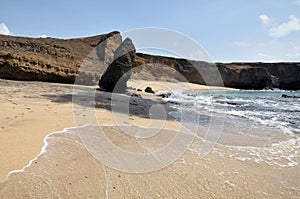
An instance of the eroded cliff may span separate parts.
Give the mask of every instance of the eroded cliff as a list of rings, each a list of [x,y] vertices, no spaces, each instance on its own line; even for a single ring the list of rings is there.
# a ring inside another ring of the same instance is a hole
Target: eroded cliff
[[[122,41],[120,33],[115,31],[110,33],[91,37],[64,40],[51,38],[29,38],[0,35],[0,78],[19,80],[44,81],[64,83],[73,83],[76,79],[76,83],[88,85],[97,85],[99,79],[109,64],[113,61],[114,51],[118,48]],[[216,85],[244,89],[252,89],[275,88],[294,90],[300,90],[300,63],[209,63],[198,61],[159,56],[137,53],[133,63],[132,78],[136,79],[170,81],[187,81],[200,84]],[[77,73],[82,67],[80,78],[76,78]]]

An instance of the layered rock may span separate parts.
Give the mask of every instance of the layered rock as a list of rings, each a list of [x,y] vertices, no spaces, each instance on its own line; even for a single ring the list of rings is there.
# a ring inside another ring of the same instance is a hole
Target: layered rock
[[[99,67],[103,65],[108,64],[112,61],[114,52],[121,42],[121,37],[119,32],[111,32],[111,33],[90,37],[75,39],[66,39],[68,40],[49,38],[29,38],[0,35],[0,78],[18,80],[41,81],[45,81],[63,83],[74,83],[79,69],[83,65],[94,65],[96,60]],[[90,77],[92,73],[94,75],[90,78],[82,78],[83,80],[78,79],[77,83],[89,85],[96,85],[101,75],[97,69],[97,72],[93,71],[82,71],[81,75]],[[88,57],[93,50],[96,51],[97,59],[90,60]]]
[[[0,35],[0,78],[20,80],[45,81],[63,83],[73,83],[89,85],[97,85],[98,81],[107,67],[113,61],[114,53],[121,43],[121,37],[119,32],[110,32],[112,33],[91,37],[75,39],[33,38],[17,37]],[[131,78],[148,80],[173,81],[188,81],[193,83],[224,86],[245,89],[275,88],[296,90],[300,90],[300,63],[217,63],[214,65],[205,62],[150,55],[138,53],[133,62],[133,66]]]
[[[239,65],[229,65],[217,64],[218,69],[221,75],[224,86],[242,89],[261,89],[271,87],[271,79],[270,75],[266,69],[264,68],[254,67]]]
[[[131,75],[132,63],[134,59],[136,50],[135,49],[134,45],[131,40],[132,39],[126,38],[124,41],[115,52],[114,55],[114,61],[110,64],[105,72],[101,77],[99,81],[99,86],[103,89],[109,92],[113,92],[124,93],[126,90],[127,86],[127,82],[129,79]]]
[[[242,89],[253,89],[276,88],[290,90],[300,90],[300,63],[240,63],[218,63],[214,64],[200,61],[195,61],[183,59],[159,56],[150,55],[139,53],[137,53],[137,58],[135,59],[134,66],[145,65],[152,68],[159,63],[163,65],[167,66],[171,69],[164,72],[164,79],[168,79],[170,81],[186,81],[199,84],[223,86]],[[174,69],[182,75],[174,75],[173,69]],[[150,68],[149,71],[154,72]],[[156,78],[159,79],[159,78],[156,74]]]

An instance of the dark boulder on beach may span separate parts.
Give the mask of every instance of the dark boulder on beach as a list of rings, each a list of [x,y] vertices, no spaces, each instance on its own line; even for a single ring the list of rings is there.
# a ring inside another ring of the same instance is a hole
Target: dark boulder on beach
[[[145,90],[146,93],[153,93],[154,94],[155,93],[151,87],[146,87]]]
[[[115,52],[114,55],[114,61],[109,65],[107,69],[101,77],[99,81],[99,87],[109,92],[125,93],[125,92],[127,88],[127,82],[129,79],[131,75],[132,63],[134,59],[136,50],[135,49],[134,45],[131,39],[127,38],[124,41]]]

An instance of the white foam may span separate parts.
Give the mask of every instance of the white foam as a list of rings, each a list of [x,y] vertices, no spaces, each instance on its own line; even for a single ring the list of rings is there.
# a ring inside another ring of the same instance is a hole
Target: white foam
[[[66,133],[69,131],[80,128],[83,128],[87,126],[98,126],[96,125],[81,125],[83,126],[79,126],[66,128],[61,131],[59,131],[53,132],[47,135],[43,140],[44,144],[41,149],[40,153],[33,159],[28,162],[28,164],[21,169],[17,170],[10,171],[7,176],[7,178],[12,174],[16,173],[23,172],[32,165],[33,162],[35,161],[43,154],[47,151],[47,148],[49,145],[48,141],[49,137],[55,134]],[[107,124],[108,125],[101,125],[104,126],[113,126],[115,125],[111,125]]]
[[[30,160],[28,164],[21,169],[19,170],[14,170],[9,172],[7,176],[7,179],[11,174],[15,173],[24,172],[26,168],[30,167],[34,161],[38,159],[41,155],[45,153],[47,148],[49,144],[47,140],[49,137],[49,136],[60,133],[64,133],[73,128],[77,128],[76,127],[73,127],[69,128],[65,128],[65,129],[61,131],[53,132],[49,134],[43,139],[44,145],[42,147],[40,152],[34,159]]]
[[[66,133],[73,130],[86,127],[96,127],[100,125],[94,124],[95,125],[89,124],[86,125],[78,126],[66,128],[61,131],[59,131],[53,132],[47,135],[43,140],[44,144],[42,147],[40,152],[34,159],[30,160],[28,164],[21,169],[17,170],[10,171],[7,176],[7,178],[12,174],[16,173],[25,172],[26,168],[29,168],[32,164],[35,161],[42,155],[47,152],[47,149],[49,145],[48,139],[49,141],[50,136],[57,134],[61,134]],[[107,127],[116,126],[115,124],[101,124],[102,127]],[[181,127],[185,129],[186,130],[181,132],[185,133],[191,134],[191,132],[183,127]],[[141,128],[147,128],[149,127],[139,126]],[[172,130],[174,129],[165,128],[164,129],[168,130]],[[194,136],[197,137],[197,135]],[[193,132],[192,134],[194,135]],[[188,161],[187,163],[189,163]]]
[[[300,145],[300,138],[294,138],[292,139],[273,144],[269,147],[257,147],[229,146],[225,146],[232,152],[227,156],[242,161],[252,161],[256,163],[265,163],[270,166],[289,167],[293,167],[299,164],[298,162]]]

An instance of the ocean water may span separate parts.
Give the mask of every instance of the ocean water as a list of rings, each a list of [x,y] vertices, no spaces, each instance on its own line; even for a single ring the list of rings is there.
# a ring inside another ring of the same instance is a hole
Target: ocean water
[[[237,131],[244,131],[250,127],[250,129],[259,128],[273,130],[279,130],[284,134],[294,137],[300,136],[300,98],[283,98],[282,95],[285,94],[291,96],[300,96],[300,91],[267,90],[251,91],[242,90],[240,91],[223,91],[219,92],[197,91],[192,92],[183,90],[177,90],[168,98],[163,99],[167,102],[173,103],[176,108],[199,112],[199,114],[214,116],[223,116],[228,124],[235,126]],[[179,118],[180,121],[180,114],[176,114]]]
[[[188,123],[187,127],[195,129],[197,125],[206,127],[217,126],[214,131],[203,133],[203,129],[196,133],[204,139],[214,142],[214,149],[211,151],[219,153],[221,157],[225,156],[236,159],[240,161],[251,161],[257,163],[264,163],[268,165],[275,165],[281,167],[292,167],[298,165],[299,161],[300,143],[300,98],[282,98],[283,93],[290,96],[300,96],[300,91],[266,90],[261,90],[257,91],[253,90],[249,91],[244,90],[238,91],[222,91],[218,92],[214,91],[209,92],[197,91],[190,91],[183,89],[174,91],[172,95],[164,99],[165,101],[173,104],[179,111],[171,113],[180,121],[186,124],[186,120],[192,121],[192,124]],[[201,146],[191,148],[198,154],[201,150]],[[222,150],[218,149],[217,145],[224,149]],[[227,150],[227,154],[223,152]],[[218,123],[215,121],[222,121]]]

